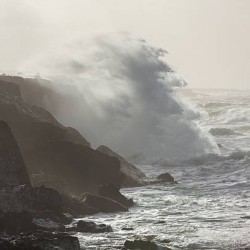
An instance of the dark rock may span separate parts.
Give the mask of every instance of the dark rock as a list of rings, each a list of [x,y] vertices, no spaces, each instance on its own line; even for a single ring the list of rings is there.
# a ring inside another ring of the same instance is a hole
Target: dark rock
[[[131,227],[123,227],[122,230],[127,231],[133,231],[135,229]]]
[[[100,233],[111,232],[113,231],[111,227],[111,226],[104,224],[97,224],[93,222],[89,221],[86,221],[80,220],[72,227],[67,230],[70,231],[84,232],[89,233]]]
[[[0,81],[0,91],[2,92],[6,92],[14,96],[21,97],[19,86],[19,85],[15,83],[11,83],[11,84],[8,82],[1,80]]]
[[[172,241],[168,239],[165,239],[161,240],[161,243],[163,243],[167,244],[171,242]]]
[[[9,235],[13,235],[18,234],[24,232],[31,232],[39,230],[48,231],[52,231],[50,232],[57,231],[64,232],[66,227],[62,224],[60,219],[55,215],[49,211],[44,212],[24,211],[18,212],[16,211],[14,212],[1,213],[0,220],[1,228],[1,232],[5,232]]]
[[[48,210],[52,211],[57,214],[62,213],[63,205],[62,200],[60,194],[56,191],[52,189],[43,187],[37,188],[33,188],[29,186],[23,185],[21,186],[5,188],[0,191],[0,211],[6,212],[15,211],[23,211],[28,210],[41,211]]]
[[[120,162],[115,158],[91,149],[86,141],[77,131],[72,128],[67,128],[58,123],[54,117],[49,112],[30,103],[24,102],[17,90],[13,91],[11,89],[16,87],[15,83],[7,83],[0,80],[0,119],[6,121],[10,127],[15,138],[19,146],[28,170],[31,176],[36,176],[34,186],[43,185],[54,188],[63,193],[79,195],[84,191],[96,193],[99,185],[111,183],[118,187],[121,186],[124,177],[120,171]],[[28,79],[23,79],[19,77],[12,77],[2,76],[5,80],[17,82],[21,86],[25,85],[28,80],[30,87],[22,89],[21,94],[24,95],[25,91],[31,91],[32,87],[32,81]],[[29,97],[25,100],[30,101]]]
[[[8,126],[5,121],[0,121],[0,173],[1,171],[0,180],[0,187],[27,184],[25,185],[31,185],[30,182],[27,170],[17,144]]]
[[[117,188],[112,184],[107,184],[105,185],[99,186],[99,192],[98,192],[100,196],[108,197],[109,198],[118,202],[124,206],[128,208],[132,206],[134,204],[133,199],[129,199],[124,196],[120,193],[119,189]]]
[[[97,213],[100,211],[96,208],[92,207],[84,202],[76,198],[67,196],[66,195],[62,195],[63,201],[63,211],[67,213],[71,214],[75,217],[87,215],[92,215]]]
[[[61,220],[63,224],[67,225],[71,223],[72,223],[73,219],[73,216],[71,214],[67,213],[63,213],[60,217]]]
[[[27,232],[34,231],[36,227],[35,226],[32,220],[33,220],[32,216],[29,212],[25,211],[21,212],[9,212],[4,214],[1,218],[1,223],[3,227],[3,231],[6,233],[10,235],[17,234],[23,232]]]
[[[65,250],[80,250],[80,245],[77,237],[68,235],[69,234],[63,233],[54,233],[39,231],[32,233],[22,233],[6,239],[0,239],[0,242],[3,242],[9,247],[8,250],[47,250],[49,249],[54,250],[58,249]]]
[[[239,218],[246,219],[250,219],[250,216],[242,216]]]
[[[121,156],[113,151],[109,148],[106,146],[102,145],[97,148],[97,151],[99,151],[108,155],[113,156],[119,160],[121,165],[121,171],[125,176],[124,181],[122,185],[124,187],[134,187],[141,186],[145,185],[145,180],[144,180],[146,177],[144,173],[138,168],[132,164],[130,163]]]
[[[167,222],[163,221],[157,221],[153,224],[165,224]]]
[[[65,226],[61,223],[57,221],[52,220],[49,218],[34,218],[32,221],[35,226],[36,230],[46,231],[57,232],[65,232],[66,230]]]
[[[167,182],[174,183],[175,181],[173,177],[168,173],[162,173],[164,174],[160,174],[157,178],[157,180],[161,181],[162,182]]]
[[[89,193],[85,193],[83,196],[82,194],[81,201],[84,203],[88,206],[94,208],[100,212],[107,213],[117,212],[121,211],[125,212],[128,211],[127,207],[126,207],[119,203],[111,199],[104,197],[97,196]]]
[[[149,241],[139,240],[129,241],[131,240],[126,240],[125,244],[124,245],[126,249],[131,249],[148,250],[157,250],[158,248],[157,244],[153,242]]]

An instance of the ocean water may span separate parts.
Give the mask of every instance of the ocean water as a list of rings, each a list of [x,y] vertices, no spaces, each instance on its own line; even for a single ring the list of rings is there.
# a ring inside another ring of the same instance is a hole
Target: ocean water
[[[250,91],[200,90],[193,90],[180,93],[195,105],[208,113],[197,122],[204,130],[209,131],[220,145],[221,155],[212,154],[197,158],[190,159],[182,162],[168,162],[160,161],[151,165],[139,166],[150,178],[164,172],[170,172],[179,183],[175,185],[154,185],[145,187],[122,189],[123,194],[134,199],[136,204],[128,213],[100,214],[83,218],[87,220],[92,220],[98,223],[106,223],[113,227],[114,232],[102,234],[78,234],[83,249],[118,249],[122,247],[126,239],[132,239],[136,235],[145,235],[151,238],[160,246],[175,249],[219,249],[223,250],[232,249],[250,249]],[[124,228],[131,228],[130,232],[122,229]]]

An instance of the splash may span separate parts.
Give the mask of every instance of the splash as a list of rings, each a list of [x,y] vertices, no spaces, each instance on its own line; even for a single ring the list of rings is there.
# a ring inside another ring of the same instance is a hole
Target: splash
[[[193,121],[200,116],[199,112],[192,109],[186,102],[181,100],[175,92],[173,87],[181,87],[185,85],[185,81],[172,71],[171,67],[165,62],[166,50],[151,47],[145,40],[131,38],[128,34],[117,34],[105,36],[97,36],[91,39],[78,40],[72,41],[34,62],[34,61],[21,70],[25,72],[39,72],[41,76],[50,79],[51,83],[47,87],[58,93],[61,98],[55,102],[52,97],[43,98],[44,106],[58,118],[63,124],[75,127],[89,140],[94,147],[103,144],[108,146],[124,156],[129,156],[137,153],[141,153],[151,160],[162,158],[167,159],[184,159],[217,152],[217,147],[210,136],[204,133]]]

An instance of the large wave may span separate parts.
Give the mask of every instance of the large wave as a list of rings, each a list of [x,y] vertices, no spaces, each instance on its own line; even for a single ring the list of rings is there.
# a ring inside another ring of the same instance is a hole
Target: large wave
[[[166,54],[165,50],[152,47],[143,40],[131,38],[128,34],[114,34],[116,35],[97,36],[91,39],[75,40],[53,50],[22,68],[22,72],[39,72],[41,76],[50,79],[52,83],[47,86],[60,94],[61,102],[55,102],[47,97],[43,99],[44,106],[52,112],[63,124],[75,127],[89,140],[94,147],[103,144],[107,145],[124,156],[128,156],[138,153],[143,153],[147,159],[182,159],[200,156],[205,154],[218,152],[217,145],[210,136],[199,128],[193,121],[199,117],[200,113],[192,108],[187,102],[181,100],[175,92],[172,87],[181,87],[186,84],[184,80],[174,73],[164,58]]]

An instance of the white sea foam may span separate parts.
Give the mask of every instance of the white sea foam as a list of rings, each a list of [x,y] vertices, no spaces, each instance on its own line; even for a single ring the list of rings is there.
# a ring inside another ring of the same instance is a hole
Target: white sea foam
[[[236,108],[230,109],[226,112],[224,120],[224,123],[236,123],[249,122],[250,120],[250,109],[248,108],[243,107],[241,108]]]

